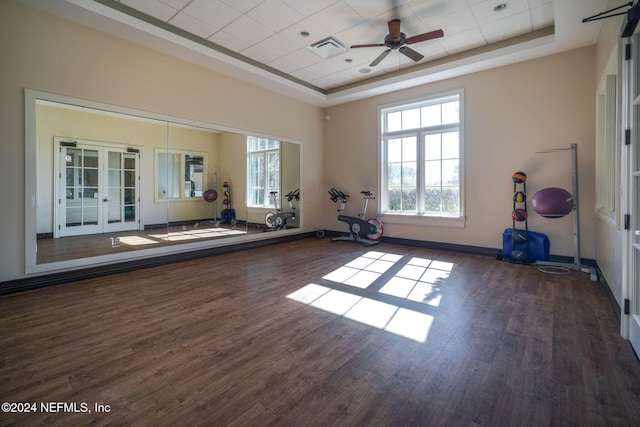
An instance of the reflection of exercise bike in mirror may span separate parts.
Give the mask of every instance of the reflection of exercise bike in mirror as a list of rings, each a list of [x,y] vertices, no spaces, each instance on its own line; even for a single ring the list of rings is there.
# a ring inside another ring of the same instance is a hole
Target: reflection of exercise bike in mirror
[[[362,212],[356,217],[347,216],[343,214],[349,196],[341,191],[333,188],[329,192],[331,199],[334,203],[341,199],[338,220],[348,224],[350,235],[334,238],[333,241],[340,240],[355,241],[360,242],[366,245],[372,245],[380,242],[383,232],[383,225],[378,219],[374,218],[365,219],[367,205],[369,199],[375,199],[372,191],[361,191],[364,200],[363,205]]]
[[[300,195],[300,189],[295,190],[290,192],[285,196],[289,202],[290,210],[289,212],[282,212],[278,205],[278,192],[274,191],[270,192],[270,196],[274,201],[276,212],[268,212],[265,216],[265,223],[268,228],[266,231],[272,231],[286,229],[286,221],[289,219],[295,220],[295,208],[293,205],[294,198],[299,203]]]

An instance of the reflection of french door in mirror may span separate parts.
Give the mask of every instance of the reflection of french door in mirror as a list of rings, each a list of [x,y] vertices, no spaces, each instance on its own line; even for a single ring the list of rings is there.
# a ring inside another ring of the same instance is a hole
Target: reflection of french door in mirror
[[[123,231],[140,229],[142,225],[140,219],[140,197],[139,150],[113,145],[106,146],[84,141],[69,141],[62,138],[55,138],[55,146],[58,154],[54,176],[56,195],[55,200],[54,237],[75,236],[81,235]]]

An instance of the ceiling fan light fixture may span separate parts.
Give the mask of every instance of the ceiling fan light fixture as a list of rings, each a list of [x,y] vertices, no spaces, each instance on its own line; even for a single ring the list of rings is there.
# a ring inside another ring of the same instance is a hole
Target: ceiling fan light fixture
[[[496,5],[493,10],[496,12],[500,12],[506,9],[507,7],[507,3],[501,3],[497,5]]]

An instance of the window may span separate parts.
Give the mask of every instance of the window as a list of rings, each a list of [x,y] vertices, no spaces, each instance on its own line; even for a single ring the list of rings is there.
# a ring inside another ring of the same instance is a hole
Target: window
[[[280,141],[250,136],[247,136],[247,165],[248,174],[247,205],[253,207],[270,207],[274,206],[274,202],[269,195],[271,191],[280,191]]]
[[[156,195],[158,200],[178,199],[190,199],[202,197],[205,180],[204,178],[206,167],[206,154],[197,152],[178,150],[164,150],[156,149],[157,193]]]
[[[617,130],[618,119],[617,112],[617,56],[614,52],[610,59],[605,75],[599,85],[597,94],[596,113],[596,209],[599,215],[615,221],[617,188],[619,187],[619,176],[617,172],[618,156],[617,141],[618,137]]]
[[[381,125],[381,183],[380,206],[382,214],[399,214],[428,217],[440,217],[461,218],[463,214],[461,179],[462,162],[461,153],[461,115],[462,91],[451,94],[408,104],[384,108],[380,109]]]

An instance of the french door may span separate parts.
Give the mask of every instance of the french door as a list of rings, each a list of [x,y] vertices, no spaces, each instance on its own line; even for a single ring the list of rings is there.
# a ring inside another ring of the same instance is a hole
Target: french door
[[[636,353],[640,355],[640,74],[640,45],[638,32],[629,40],[630,46],[630,56],[626,69],[627,75],[626,79],[629,109],[627,115],[629,134],[629,144],[625,146],[627,162],[627,174],[625,178],[628,188],[627,194],[628,198],[626,205],[627,216],[625,221],[626,235],[625,241],[626,263],[625,274],[628,280],[629,287],[628,298],[628,303],[629,337],[630,341]],[[625,315],[627,311],[625,306]]]
[[[140,229],[140,197],[139,150],[115,145],[106,146],[86,141],[69,141],[62,138],[55,138],[55,146],[58,154],[54,176],[56,190],[54,237],[73,236]]]

